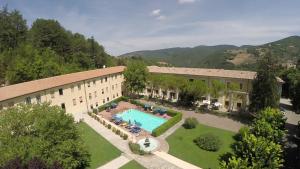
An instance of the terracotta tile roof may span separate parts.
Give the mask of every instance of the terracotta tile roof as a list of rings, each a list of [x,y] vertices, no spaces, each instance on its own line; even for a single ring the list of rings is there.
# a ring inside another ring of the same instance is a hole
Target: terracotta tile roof
[[[168,67],[148,66],[149,72],[152,73],[161,73],[170,74],[189,75],[201,76],[212,77],[219,77],[232,78],[243,79],[247,79],[251,80],[255,78],[256,74],[256,72],[250,71],[233,70],[215,69],[194,68]],[[277,78],[280,83],[284,82],[279,78]]]
[[[124,66],[119,66],[115,67],[112,67],[87,71],[80,72],[68,74],[57,76],[31,81],[3,87],[0,88],[0,101],[6,100],[9,99],[28,94],[60,86],[72,83],[97,77],[111,74],[123,72],[125,68]]]

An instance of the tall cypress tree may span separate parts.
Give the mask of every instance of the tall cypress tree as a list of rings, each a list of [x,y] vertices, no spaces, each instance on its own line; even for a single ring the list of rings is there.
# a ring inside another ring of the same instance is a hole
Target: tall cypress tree
[[[272,55],[270,51],[267,51],[264,56],[260,59],[256,76],[252,83],[253,88],[251,93],[250,94],[250,111],[256,112],[261,110],[267,107],[277,108],[279,104],[280,95],[279,94],[278,82],[276,77],[276,73],[278,69],[278,60],[274,57]]]

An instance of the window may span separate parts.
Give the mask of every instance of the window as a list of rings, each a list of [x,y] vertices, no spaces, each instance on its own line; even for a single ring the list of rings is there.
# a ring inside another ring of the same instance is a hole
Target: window
[[[117,79],[117,75],[115,75],[115,79]]]
[[[240,84],[240,88],[242,91],[243,87],[243,84],[241,82]]]
[[[31,98],[30,97],[26,97],[25,100],[26,105],[27,104],[31,104]]]
[[[102,94],[104,94],[104,89],[102,89]]]
[[[96,85],[96,80],[93,80],[93,85]]]
[[[93,109],[93,105],[91,103],[90,108]]]
[[[109,101],[109,97],[107,97],[107,101]]]
[[[105,103],[105,99],[103,99],[103,105]]]
[[[112,90],[114,90],[114,85],[112,85]]]
[[[151,89],[148,88],[147,91],[147,93],[151,93]]]
[[[55,92],[54,91],[50,91],[50,94],[52,99],[55,98]]]
[[[237,103],[237,108],[241,108],[242,104],[243,103]]]
[[[81,95],[79,98],[80,103],[84,102],[83,101],[83,99]]]
[[[101,77],[101,85],[103,83],[103,79]]]
[[[118,98],[118,93],[116,95]]]
[[[155,93],[158,94],[159,94],[159,90],[155,90]]]
[[[90,82],[87,82],[87,86],[90,87]]]
[[[79,92],[81,89],[81,84],[79,84],[77,85]]]
[[[89,94],[89,98],[91,101],[92,97],[92,94],[90,92]]]
[[[41,96],[40,95],[36,95],[36,97],[37,103],[41,103]]]
[[[65,104],[66,103],[62,103],[61,106],[61,108],[65,110],[66,109]]]
[[[10,107],[14,106],[14,102],[9,102],[8,105],[8,107]]]
[[[76,99],[73,99],[73,106],[76,106]]]
[[[96,99],[97,95],[97,91],[94,92],[94,96]]]
[[[96,107],[98,107],[98,102],[95,103]]]
[[[113,93],[113,98],[115,98],[115,95]]]
[[[72,94],[74,91],[74,87],[75,86],[71,85],[71,90]]]
[[[107,82],[107,77],[105,77],[105,82]]]
[[[63,95],[63,89],[59,89],[59,95]]]
[[[225,106],[228,107],[229,105],[229,101],[225,101]]]

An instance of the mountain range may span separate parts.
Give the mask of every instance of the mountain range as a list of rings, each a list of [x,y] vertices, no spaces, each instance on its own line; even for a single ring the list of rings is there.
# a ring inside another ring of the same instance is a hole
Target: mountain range
[[[256,62],[261,53],[267,48],[271,50],[273,55],[277,57],[281,60],[281,63],[296,63],[299,58],[300,60],[300,36],[291,36],[286,38],[276,41],[257,46],[249,45],[238,46],[230,45],[225,45],[207,46],[203,45],[194,47],[185,47],[183,48],[179,47],[155,50],[149,50],[137,51],[124,54],[118,57],[140,57],[154,64],[159,65],[175,66],[184,67],[194,67],[215,68],[234,69],[238,69],[255,70],[256,66]]]

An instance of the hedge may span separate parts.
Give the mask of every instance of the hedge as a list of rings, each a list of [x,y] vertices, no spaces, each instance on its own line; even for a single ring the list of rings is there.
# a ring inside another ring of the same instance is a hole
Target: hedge
[[[157,128],[152,131],[152,136],[156,137],[160,135],[166,131],[177,123],[182,119],[182,114],[181,112],[177,112],[173,110],[167,110],[167,114],[173,118],[170,119],[166,122]]]
[[[114,100],[112,100],[112,101],[107,103],[103,105],[98,107],[98,111],[100,112],[106,109],[106,107],[112,103],[112,102],[117,103],[119,103],[121,101],[128,101],[128,97],[122,96]]]
[[[128,101],[132,104],[143,107],[144,105],[145,104],[138,101],[131,99]]]

